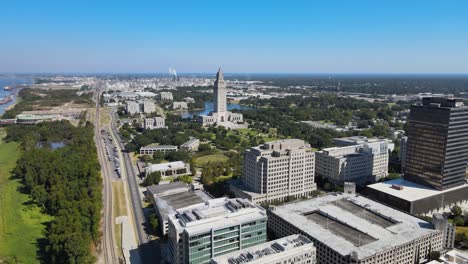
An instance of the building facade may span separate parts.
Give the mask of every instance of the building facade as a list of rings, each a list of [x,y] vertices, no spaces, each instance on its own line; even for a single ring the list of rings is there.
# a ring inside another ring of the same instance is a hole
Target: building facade
[[[143,107],[143,113],[155,113],[156,111],[156,106],[153,100],[146,99],[142,101]]]
[[[216,257],[266,242],[267,240],[266,232],[267,218],[265,210],[244,199],[237,199],[219,198],[176,210],[176,213],[169,216],[169,248],[171,257],[170,262],[176,264],[202,264],[209,263],[212,258]]]
[[[156,153],[157,152],[161,152],[165,153],[168,152],[177,151],[178,149],[178,147],[173,145],[160,145],[156,143],[155,144],[151,144],[140,148],[140,155],[152,155]]]
[[[132,115],[136,114],[141,113],[140,103],[136,101],[127,101],[126,104],[126,110],[127,114]]]
[[[146,171],[146,175],[148,175],[154,172],[160,172],[160,173],[163,178],[170,177],[176,177],[186,175],[190,175],[191,173],[190,166],[189,164],[182,161],[176,161],[172,162],[156,164],[148,164],[145,170]]]
[[[345,194],[331,194],[313,199],[276,206],[271,206],[268,212],[268,226],[276,237],[284,237],[293,234],[302,234],[313,242],[317,251],[317,264],[406,264],[423,263],[428,259],[430,252],[443,250],[443,233],[433,228],[431,224],[420,219],[383,205],[361,196]]]
[[[404,176],[408,180],[440,190],[444,190],[464,184],[468,160],[468,107],[464,106],[463,101],[459,99],[432,97],[427,97],[422,99],[421,105],[415,105],[411,106],[409,118],[409,127],[407,133],[408,137]]]
[[[216,78],[214,85],[214,111],[207,115],[202,115],[198,117],[198,121],[204,125],[202,126],[207,126],[224,124],[233,123],[239,123],[243,122],[243,115],[239,113],[233,113],[227,110],[227,90],[223,74],[220,68],[217,73]]]
[[[180,148],[182,150],[194,152],[194,151],[198,151],[198,149],[200,145],[200,140],[196,138],[189,138],[191,139],[181,145]]]
[[[406,165],[407,146],[408,139],[407,135],[400,138],[400,156],[399,156],[401,167],[401,172],[404,172]]]
[[[287,263],[302,264],[316,264],[315,254],[316,256],[316,250],[311,241],[303,235],[292,235],[287,237],[282,238],[247,248],[242,250],[216,257],[211,260],[211,264],[242,264],[246,263],[251,264],[283,264]]]
[[[144,129],[156,129],[167,128],[167,126],[165,124],[165,118],[161,117],[156,117],[152,118],[145,118],[144,121]]]
[[[302,140],[296,139],[288,139],[269,142],[246,151],[243,166],[243,173],[240,183],[231,185],[231,190],[239,197],[247,198],[256,203],[270,202],[275,201],[283,201],[289,197],[299,198],[300,197],[308,196],[317,188],[314,179],[315,155],[311,147]]]
[[[316,159],[315,166],[316,176],[342,186],[346,182],[354,182],[359,185],[363,185],[375,182],[382,178],[388,176],[388,167],[389,157],[388,144],[386,140],[373,139],[357,145],[352,145],[341,147],[326,148],[321,151],[316,152]]]
[[[160,95],[160,100],[163,101],[173,101],[173,94],[170,92],[161,92]]]

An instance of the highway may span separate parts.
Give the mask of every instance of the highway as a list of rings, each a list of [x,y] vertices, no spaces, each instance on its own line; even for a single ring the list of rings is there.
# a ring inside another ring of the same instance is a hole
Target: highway
[[[126,178],[129,187],[131,204],[132,206],[132,214],[135,225],[137,236],[139,246],[145,244],[149,242],[147,235],[144,229],[144,227],[146,220],[143,210],[143,206],[140,194],[139,195],[138,185],[135,173],[129,154],[126,152],[122,151],[123,161],[122,166],[123,164],[122,170],[125,170]],[[116,143],[121,150],[125,149],[119,134],[116,127],[115,118],[115,111],[111,111],[111,133],[113,133],[117,139]]]
[[[113,171],[110,167],[106,157],[105,148],[103,144],[102,137],[100,130],[100,119],[99,90],[97,90],[95,94],[96,107],[95,126],[95,139],[99,161],[101,166],[101,173],[103,180],[103,236],[102,250],[104,259],[103,258],[104,263],[111,263],[109,264],[119,263],[114,242],[114,222],[112,198],[112,188],[111,179]]]

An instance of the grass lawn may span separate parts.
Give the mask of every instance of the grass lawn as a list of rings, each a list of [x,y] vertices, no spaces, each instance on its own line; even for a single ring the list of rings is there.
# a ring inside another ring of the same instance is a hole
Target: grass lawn
[[[457,226],[456,229],[456,233],[463,233],[468,236],[468,227],[461,227]]]
[[[38,239],[44,238],[45,223],[51,221],[53,217],[43,214],[36,205],[32,204],[29,195],[21,193],[18,190],[22,185],[20,181],[16,179],[10,179],[10,173],[15,166],[16,161],[20,156],[17,143],[5,143],[0,140],[0,263],[6,256],[16,260],[20,263],[39,263],[37,252],[39,248],[37,243]],[[5,135],[2,129],[0,134]]]
[[[230,159],[226,156],[221,154],[216,154],[212,155],[208,155],[199,157],[195,159],[195,162],[196,166],[204,166],[208,164],[209,163],[215,163],[219,162],[222,163],[227,161]]]
[[[112,183],[113,197],[113,211],[114,217],[123,216],[123,215],[127,215],[127,211],[124,191],[124,187],[123,182],[118,181],[120,182],[114,182]],[[118,249],[119,248],[118,252],[119,256],[121,255],[122,241],[122,225],[120,224],[115,224],[115,229],[114,227],[115,234],[115,238]]]

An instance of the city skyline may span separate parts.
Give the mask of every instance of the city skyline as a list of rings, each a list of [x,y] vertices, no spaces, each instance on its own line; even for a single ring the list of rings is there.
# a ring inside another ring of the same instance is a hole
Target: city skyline
[[[19,3],[11,1],[3,4],[5,22],[0,27],[4,41],[0,45],[0,72],[70,72],[159,73],[168,72],[168,68],[175,68],[180,72],[211,72],[220,66],[228,73],[319,73],[363,74],[382,73],[390,74],[453,73],[468,73],[468,66],[465,62],[468,58],[468,37],[463,33],[468,25],[468,19],[463,12],[468,4],[463,1],[453,1],[449,4],[436,1],[394,1],[387,3],[335,1],[324,3],[308,3],[304,1],[294,1],[287,4],[258,1],[254,3],[243,1],[228,3],[208,1],[194,3],[189,1],[152,3],[148,1],[119,3],[82,1],[70,2],[49,1],[37,3],[29,1]]]

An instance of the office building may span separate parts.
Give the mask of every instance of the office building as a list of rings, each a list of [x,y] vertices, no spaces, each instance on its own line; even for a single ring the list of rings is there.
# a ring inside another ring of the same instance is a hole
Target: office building
[[[462,251],[456,250],[451,250],[451,251],[441,254],[441,256],[438,260],[434,260],[426,264],[468,264],[468,253]]]
[[[436,230],[440,230],[442,232],[444,244],[443,245],[444,248],[450,248],[448,249],[454,248],[455,243],[455,238],[456,230],[454,224],[449,222],[447,218],[447,217],[442,214],[438,213],[434,213],[432,219],[432,223],[434,227]]]
[[[243,122],[243,115],[239,113],[233,113],[227,110],[227,90],[223,74],[220,68],[217,73],[216,78],[214,85],[214,111],[207,115],[202,115],[198,117],[198,121],[204,125],[202,126],[222,125],[235,128],[236,126],[234,124]]]
[[[152,100],[146,99],[142,101],[143,109],[143,113],[155,113],[156,111],[156,107],[155,103]]]
[[[173,101],[173,94],[170,92],[161,92],[160,95],[160,100],[163,101]]]
[[[468,160],[468,109],[460,99],[433,97],[427,97],[422,99],[422,104],[411,106],[409,118],[409,125],[407,133],[408,136],[404,175],[405,179],[440,190],[444,190],[464,184]]]
[[[408,137],[406,136],[402,136],[400,140],[400,156],[399,156],[401,167],[401,171],[404,172],[406,165],[405,167],[406,161],[407,149],[407,145]]]
[[[317,249],[317,264],[349,264],[353,263],[366,264],[408,264],[421,263],[429,257],[430,252],[443,250],[443,233],[439,230],[435,230],[431,224],[413,216],[383,205],[361,196],[335,193],[308,200],[290,203],[278,206],[270,206],[268,213],[268,226],[275,236],[284,237],[293,234],[302,234],[311,240]]]
[[[159,223],[160,228],[163,236],[168,234],[169,225],[168,220],[170,214],[174,214],[177,209],[183,208],[188,206],[205,202],[212,199],[211,196],[202,190],[195,190],[190,186],[183,182],[175,182],[171,183],[156,185],[147,186],[147,199],[153,204]]]
[[[145,170],[146,171],[146,175],[148,175],[154,172],[160,172],[161,175],[163,179],[167,177],[176,177],[186,175],[190,175],[191,173],[190,166],[189,164],[182,161],[176,161],[172,162],[156,164],[148,164]]]
[[[184,110],[188,109],[188,103],[186,102],[173,102],[173,110],[178,110],[176,109]]]
[[[211,264],[283,264],[287,263],[302,264],[316,264],[315,260],[316,250],[312,242],[307,238],[301,235],[292,235],[290,236],[271,241],[227,254],[216,257],[211,260]]]
[[[389,159],[388,142],[384,139],[367,139],[364,141],[339,147],[326,148],[321,151],[316,152],[316,159],[315,166],[316,176],[342,186],[346,182],[353,182],[359,185],[363,185],[375,182],[382,178],[388,176],[388,165]]]
[[[380,202],[399,209],[408,213],[417,215],[424,214],[431,214],[440,210],[448,210],[454,205],[463,202],[463,203],[468,201],[468,186],[467,184],[440,191],[427,186],[412,182],[403,178],[401,178],[373,184],[366,186],[365,195]]]
[[[162,152],[164,153],[178,150],[178,147],[173,145],[160,145],[156,143],[155,143],[140,148],[140,155],[152,155],[157,152]]]
[[[182,150],[194,152],[194,151],[198,151],[198,149],[200,145],[200,140],[192,137],[186,142],[181,145],[180,148]]]
[[[127,101],[126,104],[126,110],[127,114],[132,115],[137,114],[141,112],[140,105],[140,103],[136,101]]]
[[[266,232],[266,226],[267,218],[265,210],[244,199],[238,199],[218,198],[176,210],[176,213],[169,215],[169,247],[171,254],[171,258],[170,262],[176,264],[200,264],[209,263],[212,258],[247,248],[267,241]]]
[[[167,128],[167,126],[165,124],[165,118],[161,117],[156,117],[152,118],[145,118],[144,121],[144,129],[156,129]]]
[[[279,201],[283,201],[289,197],[298,198],[308,196],[317,188],[314,179],[315,156],[311,147],[302,140],[296,139],[289,139],[269,142],[246,151],[243,166],[243,174],[240,181],[233,181],[231,185],[231,190],[235,193],[236,197],[246,198],[257,204],[265,202]]]

